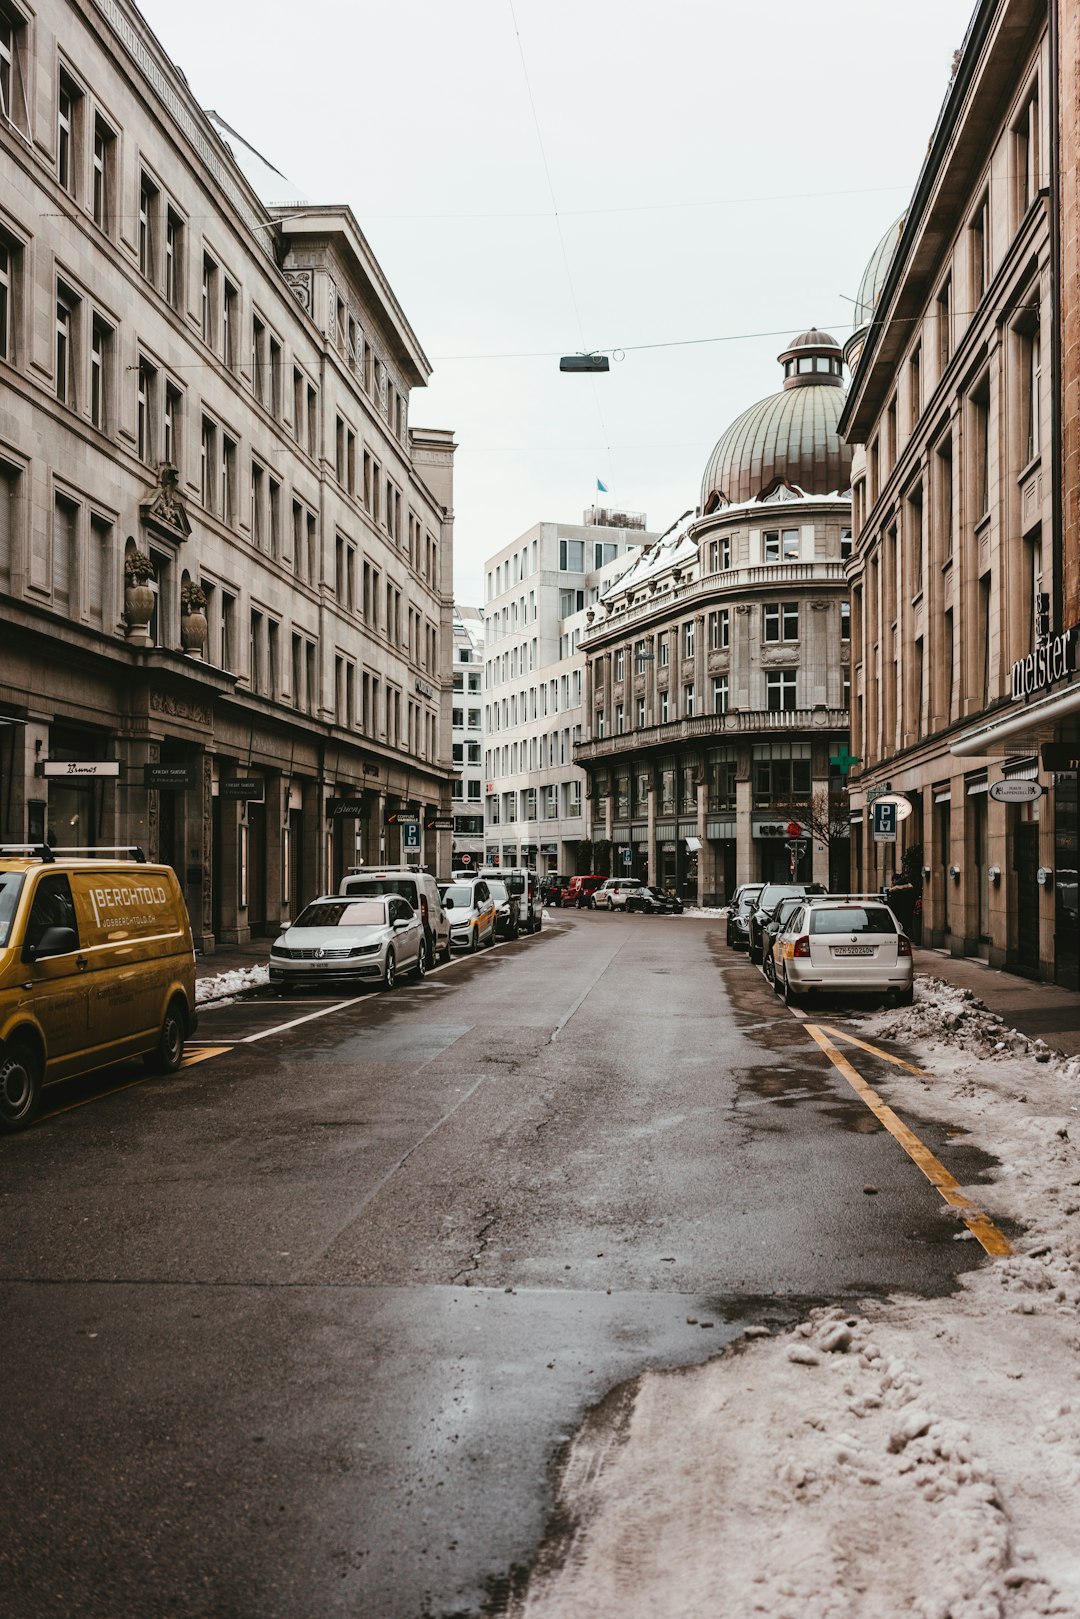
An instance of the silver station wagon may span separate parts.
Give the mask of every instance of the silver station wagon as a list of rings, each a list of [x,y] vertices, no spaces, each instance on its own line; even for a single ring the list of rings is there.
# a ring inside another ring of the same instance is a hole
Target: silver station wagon
[[[332,895],[313,900],[271,946],[269,969],[271,983],[280,988],[302,985],[337,987],[348,981],[376,981],[392,990],[402,970],[413,971],[419,980],[426,974],[427,956],[422,920],[405,899],[393,895],[356,898]]]
[[[775,966],[774,988],[789,1003],[814,991],[891,995],[904,1005],[913,1003],[913,962],[911,942],[888,904],[878,896],[853,895],[810,898],[791,913],[778,935],[772,952]]]

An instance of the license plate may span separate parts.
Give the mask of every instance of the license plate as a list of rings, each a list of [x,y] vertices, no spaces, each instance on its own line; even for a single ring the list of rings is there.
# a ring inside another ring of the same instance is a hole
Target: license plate
[[[833,947],[833,953],[835,957],[872,957],[875,953],[873,947]]]

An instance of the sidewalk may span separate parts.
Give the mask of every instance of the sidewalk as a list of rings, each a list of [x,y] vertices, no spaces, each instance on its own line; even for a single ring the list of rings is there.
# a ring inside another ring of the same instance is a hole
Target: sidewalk
[[[219,948],[212,954],[198,954],[196,962],[196,981],[203,980],[220,976],[231,971],[249,969],[253,967],[268,964],[272,939],[260,938],[243,945],[232,945]]]
[[[1044,1040],[1049,1047],[1068,1056],[1080,1055],[1080,994],[1055,985],[1025,978],[1010,972],[992,968],[977,959],[953,957],[946,951],[916,948],[914,955],[916,971],[940,978],[959,988],[971,990],[992,1012],[1000,1014],[1008,1025],[1030,1037]]]

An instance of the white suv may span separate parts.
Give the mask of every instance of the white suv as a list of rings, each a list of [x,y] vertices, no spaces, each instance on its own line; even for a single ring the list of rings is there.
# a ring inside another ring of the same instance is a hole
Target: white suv
[[[911,942],[887,902],[878,895],[811,896],[793,911],[779,933],[774,946],[774,989],[789,1003],[816,990],[894,995],[903,1006],[913,1003],[913,962]]]
[[[622,877],[606,879],[593,895],[593,904],[596,909],[625,909],[630,896],[639,892],[643,886],[641,880]]]

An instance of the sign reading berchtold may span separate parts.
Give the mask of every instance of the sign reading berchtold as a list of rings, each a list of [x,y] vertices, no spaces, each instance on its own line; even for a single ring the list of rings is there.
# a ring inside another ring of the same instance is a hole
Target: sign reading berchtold
[[[1026,657],[1015,662],[1012,671],[1012,699],[1024,698],[1062,678],[1074,668],[1077,629],[1071,628],[1045,641]]]

